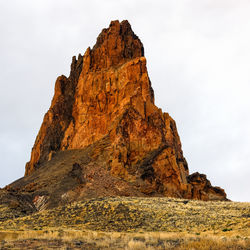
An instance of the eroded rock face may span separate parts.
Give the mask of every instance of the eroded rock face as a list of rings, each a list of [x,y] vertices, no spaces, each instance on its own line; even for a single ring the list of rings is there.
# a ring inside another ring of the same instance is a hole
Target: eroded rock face
[[[83,56],[79,55],[78,60],[73,56],[70,77],[59,76],[55,85],[55,93],[49,110],[46,114],[31,154],[31,160],[27,163],[25,175],[30,175],[45,162],[51,160],[55,152],[73,149],[80,149],[108,137],[109,143],[98,153],[105,154],[105,168],[109,170],[110,174],[131,183],[135,183],[142,194],[149,195],[155,195],[159,194],[168,196],[207,200],[216,199],[226,199],[226,195],[222,189],[213,188],[204,175],[189,175],[188,167],[181,148],[181,144],[174,120],[167,113],[163,113],[154,103],[154,95],[147,71],[143,45],[139,39],[133,32],[130,25],[127,21],[112,21],[108,29],[103,30],[97,39],[97,43],[92,49],[88,48]]]

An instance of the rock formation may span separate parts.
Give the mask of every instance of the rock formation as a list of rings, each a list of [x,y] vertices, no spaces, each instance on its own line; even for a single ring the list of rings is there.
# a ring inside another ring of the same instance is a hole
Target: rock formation
[[[30,161],[26,165],[25,177],[34,175],[41,168],[53,159],[58,152],[66,152],[72,150],[85,149],[92,146],[91,159],[87,162],[100,166],[113,178],[134,187],[137,193],[128,193],[128,195],[165,196],[179,197],[191,199],[214,200],[226,200],[225,191],[217,187],[212,187],[205,175],[195,174],[189,175],[188,165],[183,155],[180,141],[175,122],[168,113],[163,113],[154,103],[154,94],[147,71],[143,45],[138,37],[134,34],[128,21],[112,21],[108,29],[103,29],[92,49],[88,48],[83,56],[73,57],[70,75],[69,77],[61,76],[56,80],[54,96],[50,108],[46,114],[32,150]],[[75,162],[70,173],[82,188],[89,182],[86,173],[87,165]]]

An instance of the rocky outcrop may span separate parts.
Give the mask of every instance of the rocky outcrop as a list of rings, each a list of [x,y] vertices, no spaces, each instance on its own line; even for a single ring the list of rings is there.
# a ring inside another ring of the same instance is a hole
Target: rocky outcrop
[[[207,201],[210,200],[221,200],[223,196],[225,200],[227,198],[223,189],[219,187],[213,187],[210,182],[204,174],[200,174],[197,172],[188,176],[188,184],[189,182],[192,186],[192,193],[191,197],[196,197],[194,198]]]
[[[143,45],[138,37],[134,34],[128,21],[113,21],[108,28],[103,30],[98,37],[95,45],[92,49],[88,48],[83,56],[79,55],[78,60],[73,56],[70,77],[61,76],[56,80],[54,96],[49,110],[46,114],[32,150],[30,161],[26,165],[26,176],[31,175],[44,164],[52,159],[56,152],[77,149],[83,149],[105,139],[109,142],[97,150],[97,154],[103,155],[103,166],[111,175],[133,184],[140,193],[146,195],[160,195],[193,199],[212,200],[226,200],[226,195],[222,189],[212,187],[204,175],[197,174],[189,176],[188,166],[183,154],[175,122],[168,113],[163,113],[154,103],[154,94],[147,71]],[[85,179],[76,176],[81,174],[84,167],[75,164],[71,174],[80,184],[85,183]]]

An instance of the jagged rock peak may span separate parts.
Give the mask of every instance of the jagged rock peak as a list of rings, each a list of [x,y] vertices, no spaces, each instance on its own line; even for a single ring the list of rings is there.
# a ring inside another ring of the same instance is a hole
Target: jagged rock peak
[[[131,26],[127,20],[122,21],[121,23],[117,20],[111,22],[109,28],[103,29],[99,36],[98,35],[97,41],[93,48],[91,52],[92,59],[91,66],[95,68],[101,68],[113,66],[124,63],[127,60],[138,57],[144,57],[144,49],[143,45],[138,37],[134,33]]]
[[[97,70],[119,65],[131,59],[139,57],[144,57],[144,48],[142,43],[138,37],[133,31],[130,24],[126,19],[121,22],[116,20],[111,22],[108,28],[104,28],[99,35],[95,44],[92,49],[90,47],[86,50],[85,55],[85,64],[89,64],[89,70]],[[83,57],[80,53],[77,60],[75,56],[72,59],[71,70],[71,74],[81,65],[83,60]]]
[[[108,29],[103,29],[92,49],[88,48],[83,56],[73,57],[69,77],[61,76],[56,80],[54,96],[50,108],[45,116],[31,153],[31,159],[26,165],[25,176],[32,178],[32,174],[48,164],[52,168],[58,165],[64,170],[71,168],[72,161],[68,159],[62,164],[56,160],[57,154],[61,154],[62,159],[70,150],[84,150],[79,153],[80,160],[85,154],[87,160],[83,163],[75,162],[75,166],[79,166],[77,173],[84,175],[86,185],[78,187],[73,179],[71,184],[77,189],[77,196],[85,197],[93,194],[91,186],[95,189],[95,193],[101,195],[108,192],[105,187],[113,194],[122,195],[121,194],[154,196],[158,195],[207,200],[226,200],[225,190],[211,186],[205,175],[195,174],[189,175],[188,165],[183,155],[181,143],[177,130],[175,122],[168,113],[164,113],[154,103],[154,96],[147,70],[143,46],[139,38],[134,34],[128,21],[112,21]],[[104,177],[112,182],[103,188],[99,184],[105,180],[92,173],[93,169],[102,173]],[[61,182],[61,188],[66,189],[67,185]],[[119,179],[114,182],[113,178]],[[73,190],[68,190],[69,194]]]
[[[134,33],[128,21],[126,20],[121,22],[117,21],[112,21],[108,29],[103,29],[99,36],[98,36],[96,44],[94,45],[92,49],[88,48],[84,54],[85,60],[85,68],[92,71],[118,66],[122,64],[131,59],[144,56],[144,50],[143,45],[138,37]]]

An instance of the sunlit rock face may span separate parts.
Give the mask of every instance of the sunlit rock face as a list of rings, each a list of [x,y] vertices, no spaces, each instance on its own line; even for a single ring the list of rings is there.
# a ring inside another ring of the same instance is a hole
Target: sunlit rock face
[[[223,189],[212,187],[205,175],[196,174],[189,176],[188,166],[183,154],[180,141],[175,122],[168,113],[164,113],[154,103],[154,96],[147,70],[143,46],[139,38],[134,34],[128,21],[112,21],[108,29],[103,29],[92,49],[88,48],[84,54],[72,59],[70,77],[61,76],[56,80],[54,96],[50,108],[45,116],[31,153],[31,159],[26,165],[25,175],[29,176],[38,169],[43,163],[51,160],[56,152],[74,149],[82,149],[106,138],[104,144],[98,144],[97,152],[104,155],[104,167],[109,171],[110,175],[115,176],[129,183],[133,183],[135,188],[143,194],[151,196],[160,195],[193,199],[212,200],[223,200],[227,198]]]

